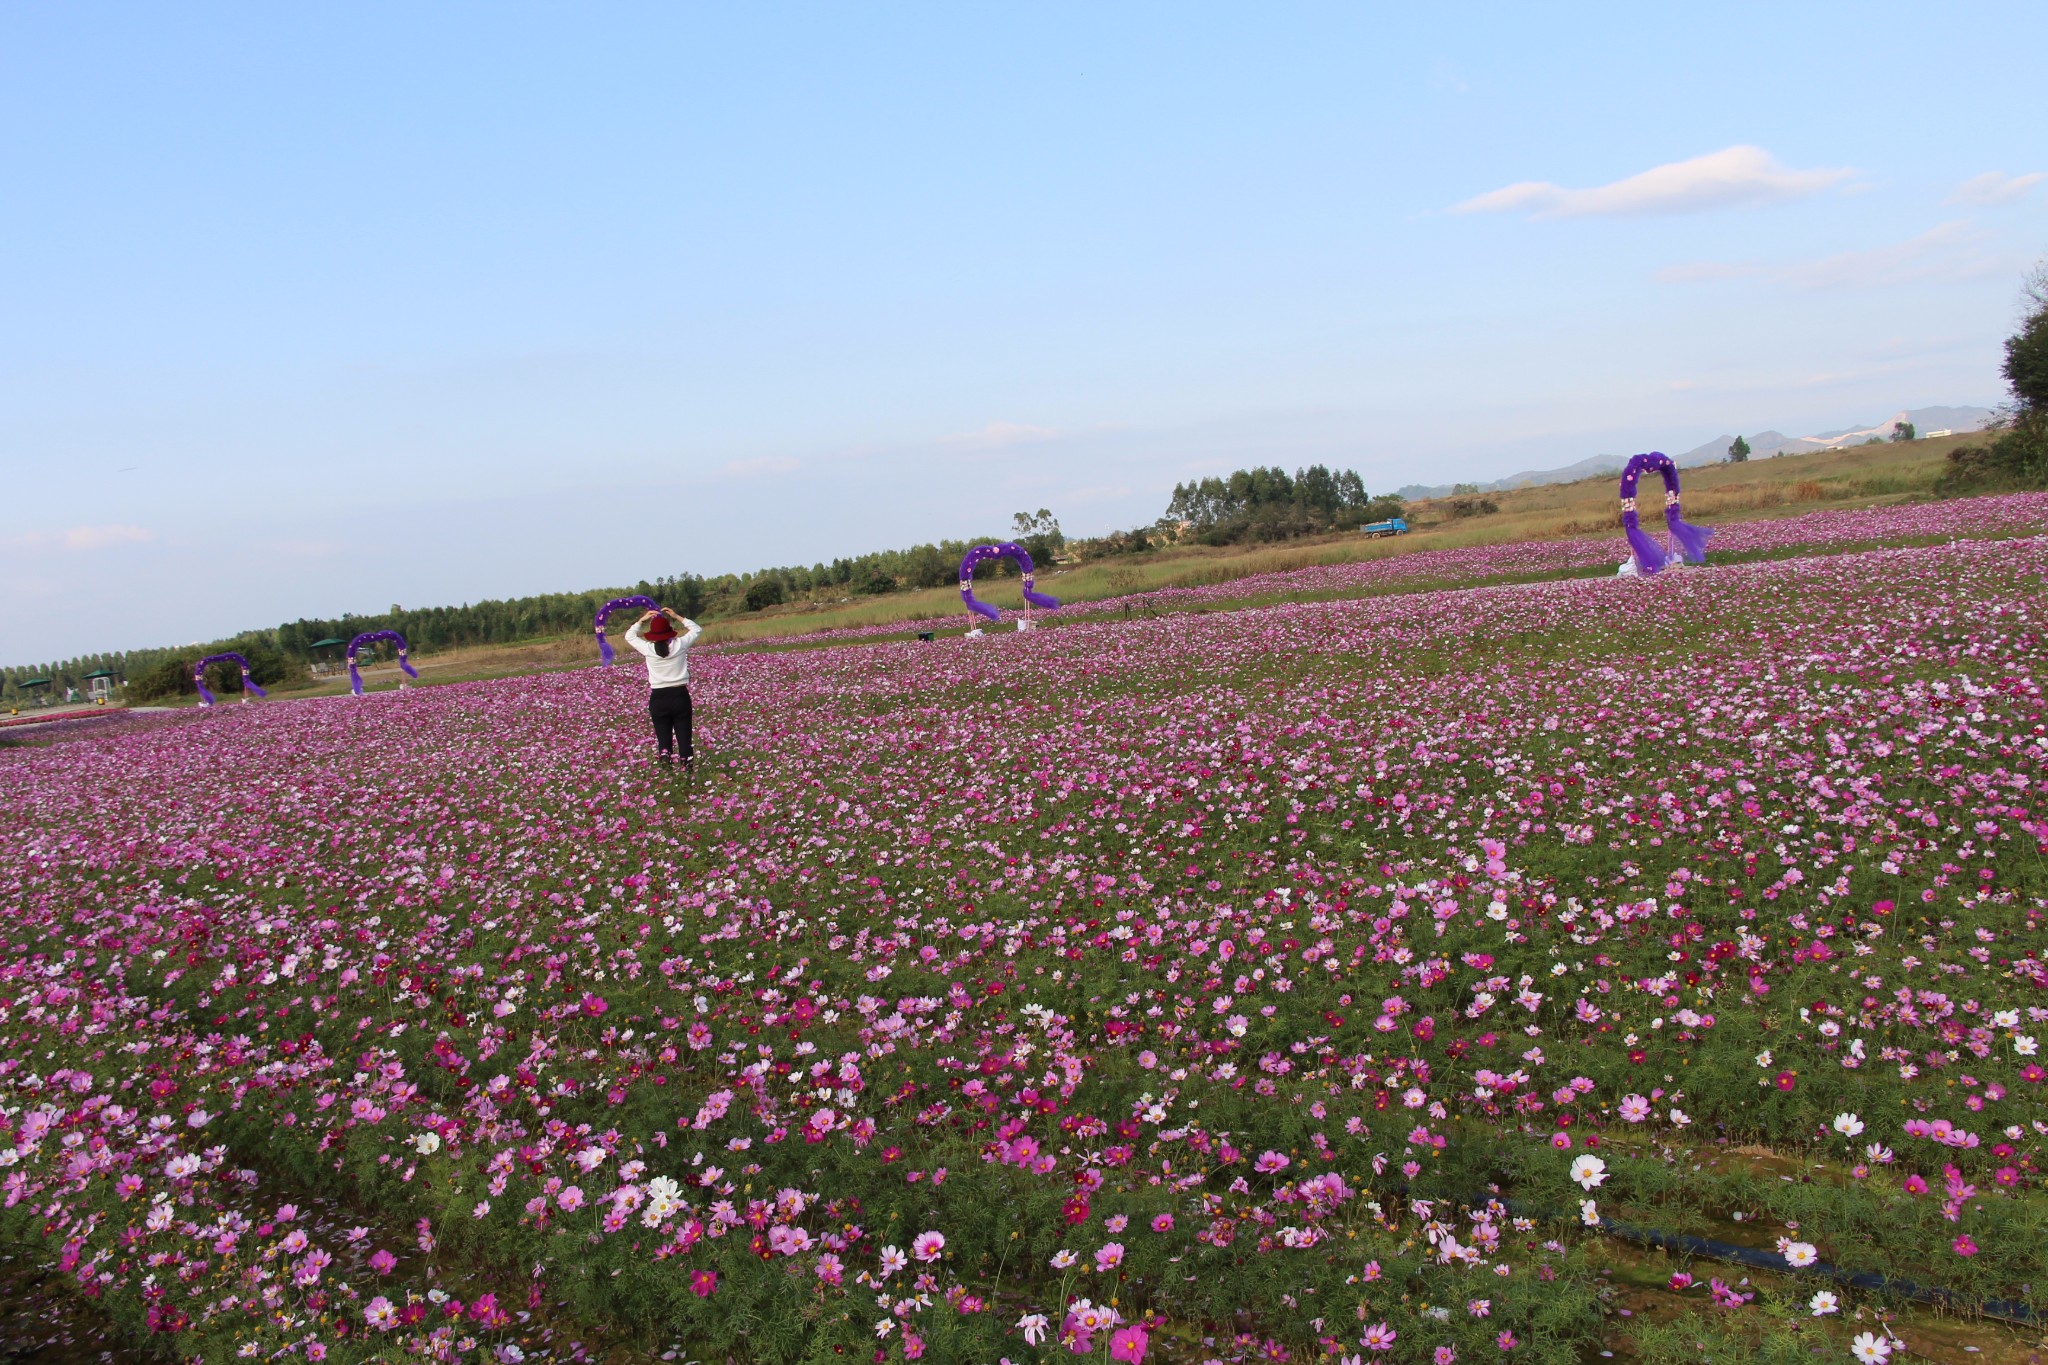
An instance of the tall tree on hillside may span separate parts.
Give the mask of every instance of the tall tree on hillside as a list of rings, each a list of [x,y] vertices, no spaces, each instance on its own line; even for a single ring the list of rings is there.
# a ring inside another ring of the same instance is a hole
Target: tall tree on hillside
[[[1034,564],[1051,563],[1065,547],[1066,539],[1056,518],[1049,509],[1040,508],[1035,514],[1020,512],[1013,515],[1013,539],[1032,557]]]
[[[1727,451],[1727,461],[1734,463],[1748,462],[1751,454],[1751,447],[1743,436],[1738,435],[1731,443]]]
[[[1894,443],[1910,442],[1916,439],[1916,428],[1914,423],[1904,421],[1894,422],[1890,438]]]
[[[2024,296],[2029,311],[2020,328],[2005,344],[2006,357],[2002,369],[2023,415],[2039,418],[2048,417],[2048,262],[2044,262],[2027,279]]]
[[[2002,368],[2014,400],[2003,421],[1990,428],[1997,433],[1987,444],[1964,444],[1949,452],[1950,468],[1937,486],[1944,491],[1962,491],[1995,486],[2048,487],[2048,261],[2042,261],[2026,279],[2023,294],[2024,316],[2017,331],[2005,343],[2006,357]]]

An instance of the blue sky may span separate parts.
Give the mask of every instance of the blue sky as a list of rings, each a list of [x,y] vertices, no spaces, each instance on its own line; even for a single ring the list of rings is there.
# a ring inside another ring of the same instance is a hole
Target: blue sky
[[[1178,480],[1252,463],[1350,465],[1376,492],[1774,428],[1793,433],[1875,421],[1902,407],[1996,401],[2022,273],[2048,251],[2048,95],[2001,54],[2041,50],[2048,8],[2032,5],[1620,8],[1171,5],[8,7],[0,28],[0,663],[206,638],[287,619],[744,569],[1004,529],[1013,510],[1050,506],[1073,534],[1151,521]]]

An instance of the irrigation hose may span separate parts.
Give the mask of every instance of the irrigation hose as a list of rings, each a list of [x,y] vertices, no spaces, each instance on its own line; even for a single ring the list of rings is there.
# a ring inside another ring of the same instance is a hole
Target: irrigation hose
[[[2002,1300],[1978,1300],[1966,1294],[1873,1273],[1851,1271],[1820,1261],[1804,1267],[1791,1267],[1781,1255],[1686,1234],[1649,1231],[1603,1217],[1598,1220],[1600,1229],[1625,1241],[1700,1257],[1737,1263],[1758,1269],[1823,1277],[1854,1288],[1980,1313],[1985,1316],[2023,1325],[2037,1325],[2043,1318],[2027,1303]]]

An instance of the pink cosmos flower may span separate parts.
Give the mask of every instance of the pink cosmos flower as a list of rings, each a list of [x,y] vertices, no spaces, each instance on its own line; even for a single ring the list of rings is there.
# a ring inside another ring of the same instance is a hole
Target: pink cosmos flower
[[[1266,1150],[1254,1161],[1254,1169],[1263,1174],[1272,1174],[1284,1169],[1291,1164],[1289,1158],[1273,1150]]]
[[[1141,1326],[1133,1325],[1115,1331],[1111,1336],[1110,1357],[1113,1361],[1140,1362],[1145,1358],[1149,1342],[1149,1333]]]
[[[1156,1216],[1151,1222],[1152,1230],[1158,1233],[1164,1233],[1172,1230],[1175,1225],[1173,1215],[1169,1213],[1163,1213]]]
[[[690,1288],[698,1298],[708,1298],[717,1288],[718,1272],[709,1270],[696,1270],[690,1274]]]
[[[1108,1271],[1120,1264],[1124,1256],[1125,1249],[1121,1243],[1111,1241],[1095,1252],[1094,1259],[1098,1271]]]
[[[1384,1322],[1379,1322],[1367,1327],[1361,1335],[1360,1344],[1368,1350],[1383,1351],[1391,1349],[1396,1342],[1398,1333]]]

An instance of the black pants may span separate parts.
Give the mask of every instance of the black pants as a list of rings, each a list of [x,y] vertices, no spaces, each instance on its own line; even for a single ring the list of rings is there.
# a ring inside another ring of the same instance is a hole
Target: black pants
[[[650,694],[650,713],[659,752],[662,756],[670,756],[673,750],[678,750],[681,761],[690,762],[693,757],[692,701],[687,684],[651,689]]]

